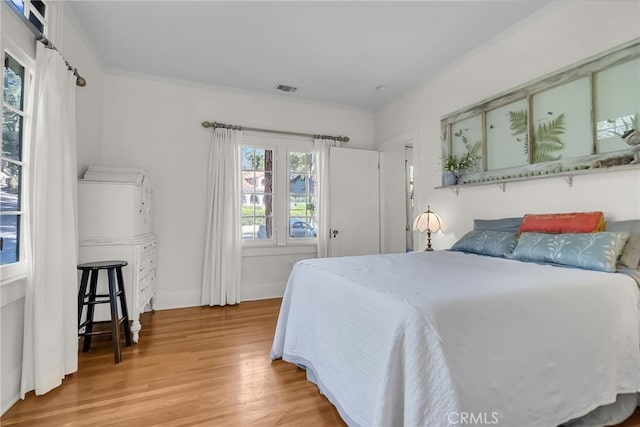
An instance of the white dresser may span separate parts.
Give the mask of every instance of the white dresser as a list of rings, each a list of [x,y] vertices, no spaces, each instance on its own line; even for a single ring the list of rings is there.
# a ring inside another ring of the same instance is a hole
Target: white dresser
[[[78,213],[79,263],[110,260],[124,260],[129,264],[123,270],[129,318],[132,322],[133,339],[137,344],[141,328],[140,314],[151,308],[156,289],[157,251],[158,242],[152,231],[151,189],[146,175],[143,170],[94,166],[85,173],[84,179],[78,181]],[[94,317],[97,321],[109,319],[109,312],[107,307],[96,306],[96,311]],[[106,278],[101,275],[99,285],[99,292],[107,289]]]

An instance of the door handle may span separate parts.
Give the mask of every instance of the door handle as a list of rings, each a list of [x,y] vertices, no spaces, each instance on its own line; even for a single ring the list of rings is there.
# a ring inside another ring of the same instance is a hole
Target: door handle
[[[336,238],[339,233],[339,231],[337,230],[332,230],[332,237],[335,238]]]

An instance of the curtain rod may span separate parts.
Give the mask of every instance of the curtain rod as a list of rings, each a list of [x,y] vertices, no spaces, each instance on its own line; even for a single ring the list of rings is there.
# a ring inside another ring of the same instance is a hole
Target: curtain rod
[[[269,129],[258,128],[244,127],[239,126],[220,123],[216,122],[205,121],[200,124],[205,128],[218,128],[240,130],[255,131],[260,132],[280,134],[297,136],[301,136],[312,137],[315,139],[327,139],[334,140],[342,142],[347,142],[351,139],[345,136],[339,136],[319,135],[304,133],[286,131],[282,131]]]
[[[58,49],[42,32],[40,32],[18,8],[11,0],[5,0],[5,2],[9,7],[36,37],[37,41],[41,42],[45,47],[56,51],[61,55],[69,71],[73,71],[73,73],[76,78],[76,85],[80,87],[85,87],[87,83],[87,80],[81,76],[75,67],[71,66]]]

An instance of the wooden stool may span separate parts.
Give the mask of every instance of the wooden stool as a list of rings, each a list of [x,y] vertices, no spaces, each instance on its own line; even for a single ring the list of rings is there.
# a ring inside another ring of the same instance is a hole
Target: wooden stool
[[[111,334],[115,361],[117,365],[121,360],[120,335],[119,329],[120,323],[124,324],[126,346],[131,346],[131,334],[125,292],[122,268],[127,265],[127,261],[104,261],[79,264],[77,270],[83,271],[78,296],[78,336],[84,336],[83,352],[88,352],[90,348],[92,335]],[[94,319],[93,321],[95,304],[106,304],[110,304],[111,320],[111,331],[93,332]],[[97,294],[98,274],[100,270],[107,270],[109,294]],[[85,321],[81,322],[84,305],[88,307]],[[120,307],[122,318],[118,318],[118,296],[120,301]],[[87,287],[90,272],[91,277],[88,294]],[[84,326],[84,332],[81,331]]]

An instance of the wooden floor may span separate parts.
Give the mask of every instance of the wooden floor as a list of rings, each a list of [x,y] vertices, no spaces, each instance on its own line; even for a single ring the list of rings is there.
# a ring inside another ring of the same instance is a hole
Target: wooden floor
[[[201,307],[144,313],[140,343],[131,347],[123,347],[123,361],[115,366],[109,338],[95,336],[90,353],[79,353],[79,370],[65,379],[62,386],[43,396],[28,395],[24,401],[17,402],[0,420],[0,425],[5,426],[159,426],[345,426],[336,410],[306,378],[305,371],[282,361],[270,362],[269,353],[281,300],[275,299],[224,307]],[[640,412],[636,412],[622,427],[640,427]]]

